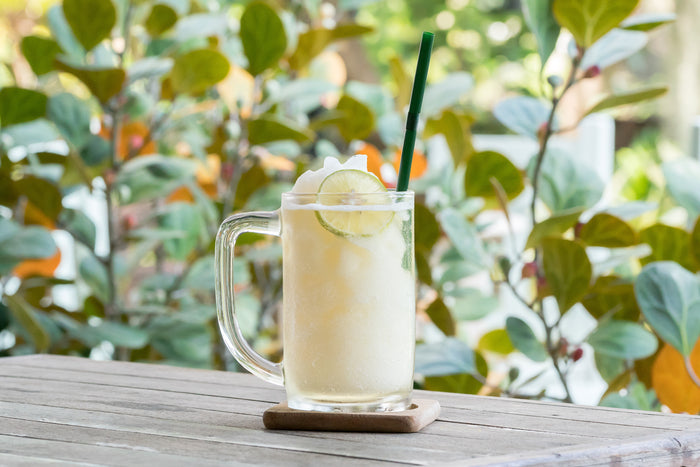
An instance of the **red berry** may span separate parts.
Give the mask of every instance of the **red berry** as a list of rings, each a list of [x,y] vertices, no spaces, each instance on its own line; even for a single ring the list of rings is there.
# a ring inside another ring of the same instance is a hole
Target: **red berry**
[[[522,268],[521,277],[523,278],[527,278],[534,277],[537,273],[537,266],[536,262],[532,261],[534,262],[529,262],[524,264]]]
[[[584,72],[584,78],[593,78],[599,76],[601,72],[601,71],[599,67],[600,66],[594,65],[590,67]]]
[[[581,231],[585,224],[582,223],[578,221],[574,227],[574,232],[575,238],[580,238],[580,235]]]
[[[222,164],[221,171],[222,178],[225,180],[230,180],[232,177],[234,172],[234,168],[233,164],[229,162],[226,162]]]
[[[136,227],[138,222],[135,215],[133,214],[126,214],[123,218],[123,226],[125,230],[130,230]]]
[[[580,348],[575,349],[574,351],[571,355],[571,359],[575,362],[581,359],[583,355],[583,349],[579,347]]]

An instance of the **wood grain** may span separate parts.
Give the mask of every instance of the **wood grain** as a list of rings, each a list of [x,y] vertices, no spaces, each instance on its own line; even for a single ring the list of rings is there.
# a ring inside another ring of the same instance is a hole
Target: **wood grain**
[[[432,465],[436,464],[473,466],[596,465],[700,465],[700,417],[529,401],[417,391],[414,398],[436,399],[443,408],[437,420],[417,433],[384,433],[266,430],[263,424],[263,412],[284,399],[284,390],[255,379],[252,375],[119,362],[100,362],[69,357],[43,355],[0,359],[0,465],[251,465]]]

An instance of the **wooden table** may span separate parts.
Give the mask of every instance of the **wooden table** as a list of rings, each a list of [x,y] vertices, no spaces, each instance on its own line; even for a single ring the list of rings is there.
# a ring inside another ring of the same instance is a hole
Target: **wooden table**
[[[0,358],[0,465],[88,464],[194,466],[252,464],[283,465],[346,465],[429,464],[470,466],[499,465],[517,466],[532,465],[700,465],[700,417],[666,414],[419,391],[419,397],[437,398],[443,407],[439,420],[417,434],[384,434],[268,431],[263,428],[262,412],[285,396],[281,389],[259,381],[251,375],[119,362],[101,362],[68,357],[42,355],[23,357]]]

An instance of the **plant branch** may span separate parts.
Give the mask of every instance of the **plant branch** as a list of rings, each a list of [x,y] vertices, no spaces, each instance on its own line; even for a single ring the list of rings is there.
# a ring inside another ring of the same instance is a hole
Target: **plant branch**
[[[537,313],[541,320],[545,328],[546,337],[545,341],[546,349],[552,360],[553,365],[562,385],[566,395],[563,402],[573,402],[571,394],[566,377],[565,372],[561,369],[558,352],[559,348],[555,347],[552,339],[552,332],[555,326],[549,326],[546,320],[542,308],[541,312]]]
[[[700,379],[695,372],[695,371],[692,366],[691,359],[690,361],[690,356],[685,356],[684,359],[685,368],[687,373],[692,381],[696,386],[700,388]]]
[[[576,76],[580,63],[580,57],[575,57],[572,62],[572,68],[566,84],[559,96],[553,95],[552,100],[552,107],[545,128],[544,133],[541,138],[540,148],[538,152],[532,178],[533,193],[530,208],[531,219],[533,227],[536,225],[536,215],[535,211],[539,185],[539,177],[543,161],[546,154],[548,143],[553,133],[553,125],[557,107],[565,93],[576,83]]]

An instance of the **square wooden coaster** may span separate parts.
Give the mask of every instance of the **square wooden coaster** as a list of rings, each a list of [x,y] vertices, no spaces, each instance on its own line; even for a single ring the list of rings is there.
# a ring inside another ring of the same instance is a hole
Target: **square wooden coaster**
[[[266,428],[278,430],[344,431],[365,432],[406,433],[417,432],[434,421],[440,414],[440,405],[438,401],[427,399],[414,399],[410,408],[404,411],[386,412],[370,412],[354,413],[307,411],[292,409],[288,407],[286,402],[274,406],[264,412],[263,421]]]

